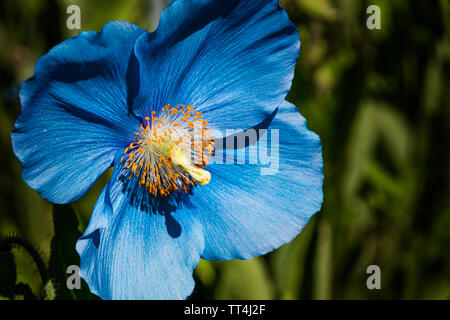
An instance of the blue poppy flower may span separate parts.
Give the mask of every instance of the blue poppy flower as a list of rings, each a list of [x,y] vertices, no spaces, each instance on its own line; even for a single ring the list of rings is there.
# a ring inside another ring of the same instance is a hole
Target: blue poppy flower
[[[80,198],[109,167],[114,166],[113,175],[96,202],[88,227],[75,246],[81,258],[80,272],[92,291],[103,299],[183,299],[190,295],[194,287],[193,270],[201,258],[212,260],[247,259],[264,254],[292,240],[322,204],[322,148],[318,136],[307,129],[305,120],[285,98],[290,88],[300,45],[297,30],[277,1],[176,0],[162,12],[158,29],[151,33],[127,22],[110,22],[99,32],[84,32],[59,44],[38,60],[34,76],[23,84],[20,94],[22,111],[16,122],[12,137],[13,150],[23,165],[23,180],[43,197],[54,203],[70,203]],[[276,174],[260,174],[264,164],[222,163],[217,159],[237,159],[238,148],[247,151],[253,149],[255,141],[227,149],[222,137],[212,134],[230,129],[258,129],[258,140],[268,139],[269,130],[279,134],[269,141],[279,150],[279,165]]]

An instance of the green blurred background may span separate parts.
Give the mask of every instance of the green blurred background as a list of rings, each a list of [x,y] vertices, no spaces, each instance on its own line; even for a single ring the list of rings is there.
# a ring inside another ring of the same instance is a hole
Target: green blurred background
[[[319,134],[323,143],[325,185],[323,206],[294,241],[265,256],[247,261],[212,262],[202,261],[195,271],[196,287],[191,299],[450,299],[450,196],[450,1],[284,0],[282,4],[298,28],[302,44],[292,89],[287,99],[296,104],[308,121],[308,127]],[[70,206],[53,207],[21,180],[20,164],[11,151],[10,133],[20,110],[18,92],[21,83],[32,75],[36,59],[61,41],[79,32],[66,29],[66,9],[71,3],[81,6],[81,30],[100,30],[103,24],[112,20],[126,20],[149,30],[155,28],[162,3],[158,1],[133,0],[125,1],[5,0],[0,3],[0,239],[16,235],[26,243],[0,246],[0,295],[4,298],[31,299],[93,299],[86,289],[68,291],[65,286],[67,265],[80,263],[73,245],[87,225],[94,204],[110,174],[106,173],[83,199]],[[366,8],[373,3],[381,8],[381,30],[368,30]],[[367,267],[373,264],[381,267],[381,290],[367,290]],[[45,264],[43,272],[33,260],[38,254]],[[32,245],[37,251],[30,254],[27,245]]]

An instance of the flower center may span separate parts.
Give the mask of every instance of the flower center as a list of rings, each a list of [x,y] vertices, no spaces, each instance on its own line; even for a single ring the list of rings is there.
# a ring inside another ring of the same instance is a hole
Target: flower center
[[[162,109],[157,118],[155,110],[150,117],[145,117],[139,131],[135,133],[137,137],[135,142],[131,143],[125,150],[121,160],[130,180],[133,178],[138,179],[139,186],[145,187],[149,193],[155,196],[166,196],[172,193],[181,191],[186,192],[195,184],[204,185],[210,182],[210,173],[202,168],[208,165],[214,149],[214,139],[208,134],[208,123],[204,119],[202,113],[193,109],[191,105],[186,106],[181,104],[174,107],[167,105]]]

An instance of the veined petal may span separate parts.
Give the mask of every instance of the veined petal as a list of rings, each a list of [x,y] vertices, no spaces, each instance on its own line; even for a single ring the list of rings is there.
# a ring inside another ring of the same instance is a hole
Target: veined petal
[[[22,85],[20,96],[22,104],[22,112],[16,122],[11,138],[14,152],[23,165],[23,178],[28,185],[39,192],[45,198],[56,203],[67,203],[79,199],[95,181],[111,164],[117,148],[126,144],[138,124],[138,120],[129,114],[128,102],[130,94],[137,92],[136,81],[127,83],[127,79],[137,78],[138,74],[131,75],[135,69],[129,69],[129,62],[133,57],[133,48],[136,38],[145,31],[126,22],[112,22],[105,25],[102,32],[82,32],[76,37],[66,40],[52,49],[37,62],[34,76]]]
[[[110,186],[111,182],[109,182],[103,190],[100,196],[97,200],[93,211],[90,218],[89,224],[81,238],[76,242],[76,249],[80,256],[80,269],[81,277],[87,282],[93,293],[99,295],[98,287],[100,288],[102,281],[102,277],[96,271],[97,263],[99,263],[97,251],[100,245],[100,240],[104,231],[109,225],[110,219],[113,219],[113,212],[110,197]]]
[[[305,120],[294,106],[287,104],[279,108],[266,134],[272,137],[272,132],[280,134],[278,143],[276,137],[267,144],[269,155],[274,156],[267,165],[257,164],[213,164],[209,166],[211,173],[211,180],[209,184],[196,189],[191,199],[199,212],[199,216],[202,222],[205,238],[205,249],[201,257],[210,260],[247,259],[264,254],[292,240],[302,229],[314,213],[320,209],[323,197],[323,182],[321,144],[318,136],[307,129]],[[221,152],[231,159],[237,159],[232,150],[223,150]],[[273,174],[262,174],[261,169],[272,165]],[[275,157],[278,150],[279,158]],[[257,145],[262,143],[261,138]]]
[[[260,122],[278,106],[282,104],[290,86],[300,46],[297,30],[276,0],[242,1],[236,3],[225,1],[176,1],[162,13],[160,34],[148,33],[137,40],[135,52],[140,68],[140,90],[133,104],[134,111],[141,116],[149,115],[154,110],[167,104],[192,104],[202,113],[213,128],[219,130],[250,127]],[[201,10],[195,10],[193,3],[210,3],[210,6],[227,3],[215,20],[208,19],[208,11],[203,6]],[[182,40],[176,42],[170,41],[171,37]],[[168,44],[163,42],[160,38],[166,39]],[[179,24],[176,19],[185,22]]]
[[[87,282],[92,292],[104,299],[184,299],[191,294],[195,284],[192,276],[193,270],[198,263],[204,247],[202,227],[186,194],[169,196],[164,198],[151,197],[144,189],[139,187],[123,175],[118,164],[110,182],[110,198],[100,197],[92,216],[90,225],[83,236],[77,243],[77,249],[81,258],[80,274]],[[112,212],[109,211],[108,201],[111,201]],[[102,195],[107,193],[107,187]],[[107,227],[103,224],[107,220]]]
[[[159,24],[156,31],[148,35],[149,40],[152,44],[152,55],[164,48],[167,48],[189,36],[205,26],[219,17],[230,13],[236,5],[237,0],[218,1],[216,0],[184,0],[182,1],[172,1],[170,6],[161,13]]]

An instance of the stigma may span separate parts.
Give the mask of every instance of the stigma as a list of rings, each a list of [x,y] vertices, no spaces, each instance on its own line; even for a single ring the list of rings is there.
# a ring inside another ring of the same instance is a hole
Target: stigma
[[[124,154],[120,161],[129,180],[134,180],[141,187],[147,189],[150,194],[156,196],[167,196],[174,192],[187,192],[195,185],[207,185],[211,179],[210,173],[203,168],[208,165],[214,150],[214,140],[208,132],[210,129],[202,114],[190,105],[179,104],[175,108],[167,104],[157,115],[154,110],[151,115],[144,118],[138,131],[134,133],[137,138],[124,150]]]

